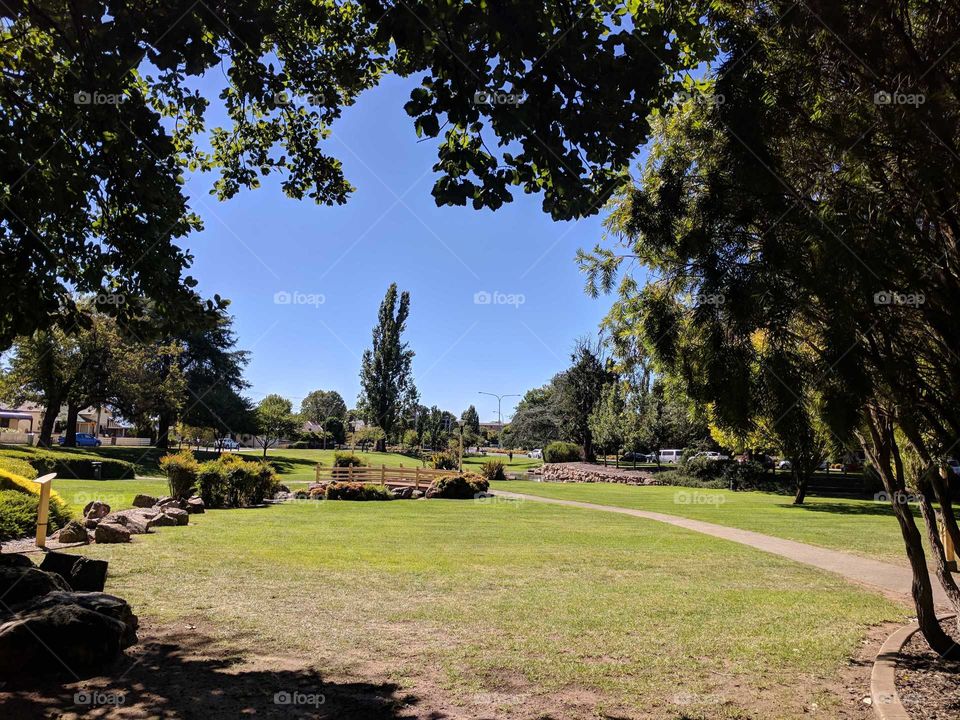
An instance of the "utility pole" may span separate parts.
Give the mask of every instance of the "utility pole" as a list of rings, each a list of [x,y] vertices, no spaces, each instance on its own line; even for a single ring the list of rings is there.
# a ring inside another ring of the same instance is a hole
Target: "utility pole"
[[[518,394],[506,394],[500,395],[493,393],[482,391],[477,391],[481,394],[489,395],[497,398],[498,402],[498,418],[499,432],[502,432],[503,426],[501,408],[501,402],[503,398],[512,397],[522,397]],[[499,445],[499,436],[498,438],[498,447]]]

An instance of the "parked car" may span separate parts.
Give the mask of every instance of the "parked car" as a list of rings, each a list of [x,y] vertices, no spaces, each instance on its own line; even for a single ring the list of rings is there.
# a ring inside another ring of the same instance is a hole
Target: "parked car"
[[[643,462],[651,462],[654,456],[643,453],[629,451],[624,453],[620,456],[620,460],[628,462],[634,461]]]
[[[102,441],[97,438],[93,435],[88,433],[76,433],[76,447],[97,447],[102,445]],[[65,436],[58,436],[58,445],[64,445],[66,440]]]
[[[241,447],[240,443],[235,440],[230,438],[227,438],[221,441],[221,448],[228,450],[237,450]]]
[[[783,459],[778,462],[776,466],[778,470],[788,471],[792,469],[792,465],[791,460]]]
[[[696,458],[699,457],[703,457],[712,460],[728,460],[729,456],[721,454],[720,452],[714,451],[702,451],[697,453],[692,457]]]
[[[542,449],[533,449],[527,453],[529,458],[538,459],[543,459],[543,453]]]
[[[956,475],[960,476],[960,461],[952,458],[947,460],[947,464],[950,470]]]
[[[679,463],[682,458],[683,453],[683,449],[664,449],[654,454],[654,460],[659,454],[659,461],[663,463]]]

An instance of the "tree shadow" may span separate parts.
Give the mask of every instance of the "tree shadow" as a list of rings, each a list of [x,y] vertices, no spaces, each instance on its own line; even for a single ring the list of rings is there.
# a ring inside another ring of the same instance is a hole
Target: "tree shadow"
[[[805,503],[801,505],[795,505],[791,503],[780,503],[777,507],[814,512],[848,515],[894,517],[893,511],[888,503],[867,501],[853,503],[828,503],[824,502],[810,503]],[[912,508],[915,515],[919,512],[916,508]]]
[[[10,679],[0,687],[0,705],[6,718],[56,717],[68,712],[83,717],[165,717],[216,720],[249,716],[279,718],[287,717],[348,720],[399,720],[403,718],[440,718],[443,714],[417,711],[418,698],[392,683],[338,682],[324,680],[320,673],[299,663],[270,658],[268,669],[251,669],[243,665],[256,659],[214,649],[213,639],[194,633],[182,633],[130,648],[126,654],[94,676],[77,681],[73,675],[36,679],[26,675]]]

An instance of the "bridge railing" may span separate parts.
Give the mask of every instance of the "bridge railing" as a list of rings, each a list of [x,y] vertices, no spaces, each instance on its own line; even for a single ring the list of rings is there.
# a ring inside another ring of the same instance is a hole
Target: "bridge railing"
[[[453,475],[456,471],[414,467],[388,467],[384,465],[377,467],[366,466],[358,467],[332,467],[316,465],[316,481],[358,482],[398,487],[410,486],[416,489],[427,488],[436,478]]]

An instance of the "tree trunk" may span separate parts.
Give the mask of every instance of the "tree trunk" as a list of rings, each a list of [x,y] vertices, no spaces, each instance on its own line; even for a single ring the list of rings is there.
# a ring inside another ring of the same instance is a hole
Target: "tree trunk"
[[[375,450],[378,452],[386,452],[386,437],[380,438],[376,441]]]
[[[902,466],[896,453],[892,422],[887,415],[877,408],[871,408],[868,425],[872,442],[867,443],[865,438],[860,438],[865,451],[879,472],[900,528],[912,573],[911,593],[914,601],[919,629],[932,650],[943,657],[955,657],[960,654],[960,648],[942,628],[936,615],[931,584],[920,534],[909,506],[902,473]],[[896,459],[896,473],[891,466],[891,455]]]
[[[793,503],[795,505],[803,505],[808,487],[811,472],[807,472],[802,469],[798,468],[795,461],[792,465],[792,472],[794,476],[796,489],[795,497]]]
[[[47,399],[46,407],[44,412],[40,430],[40,434],[37,445],[43,447],[51,447],[51,442],[53,429],[60,409],[60,396],[52,396]]]
[[[169,445],[168,437],[170,426],[170,417],[168,413],[164,412],[158,416],[157,435],[155,446],[158,448],[167,449]]]
[[[921,488],[920,495],[920,507],[927,533],[927,537],[934,557],[937,576],[955,612],[960,616],[960,592],[948,568],[944,550],[938,530],[936,513],[929,497],[927,488]]]
[[[75,402],[68,401],[68,408],[66,425],[64,435],[64,447],[76,447],[76,442],[77,424],[79,408]]]

